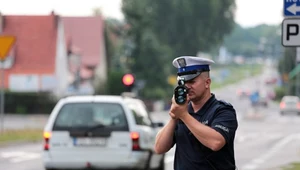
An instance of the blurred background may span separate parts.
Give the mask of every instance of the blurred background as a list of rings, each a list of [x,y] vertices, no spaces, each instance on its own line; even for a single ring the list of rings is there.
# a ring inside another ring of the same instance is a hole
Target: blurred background
[[[176,74],[177,70],[171,64],[174,58],[184,55],[189,55],[210,58],[216,62],[211,68],[212,90],[216,97],[231,102],[236,109],[240,123],[236,139],[236,160],[240,170],[259,169],[263,170],[297,168],[300,157],[300,137],[299,133],[300,113],[300,65],[300,51],[295,47],[282,47],[281,41],[283,14],[283,2],[279,0],[166,0],[75,0],[71,1],[45,0],[11,0],[0,2],[0,35],[11,35],[16,37],[16,41],[1,64],[1,123],[0,146],[0,167],[18,170],[24,169],[33,170],[42,169],[39,147],[32,142],[39,143],[42,139],[42,130],[53,108],[60,98],[75,95],[119,95],[124,92],[132,92],[145,102],[154,119],[167,121],[173,89],[177,86]],[[174,151],[172,150],[165,161],[166,170],[172,169]],[[132,75],[132,77],[122,78],[126,74]]]

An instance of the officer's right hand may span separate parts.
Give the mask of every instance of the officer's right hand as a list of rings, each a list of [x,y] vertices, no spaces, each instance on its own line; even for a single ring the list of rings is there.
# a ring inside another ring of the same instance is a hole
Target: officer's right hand
[[[173,94],[171,107],[169,113],[169,114],[171,118],[175,120],[178,119],[174,113],[172,111],[173,109],[171,108],[175,106],[173,106],[174,104],[173,105],[174,101],[174,96]]]
[[[178,119],[175,114],[170,111],[169,114],[171,118],[175,120]]]
[[[172,119],[180,119],[180,115],[181,116],[186,113],[189,113],[187,112],[188,108],[187,110],[188,106],[188,99],[189,101],[188,97],[186,103],[182,105],[178,105],[175,101],[175,99],[174,94],[172,98],[172,103],[169,114],[170,115]]]

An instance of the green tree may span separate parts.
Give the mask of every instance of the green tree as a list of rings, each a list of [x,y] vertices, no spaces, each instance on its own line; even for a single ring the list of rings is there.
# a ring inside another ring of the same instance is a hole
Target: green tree
[[[122,0],[122,8],[126,21],[130,26],[128,33],[128,38],[133,42],[134,47],[130,56],[129,64],[131,71],[135,73],[138,79],[146,79],[146,86],[141,94],[153,98],[164,95],[160,94],[171,87],[167,84],[167,78],[170,74],[175,72],[171,62],[175,57],[182,55],[196,55],[198,51],[208,51],[223,40],[224,35],[228,34],[232,28],[233,24],[233,16],[235,8],[234,0],[211,0],[209,1],[199,0]],[[155,91],[158,95],[153,95]]]
[[[110,37],[111,31],[108,24],[105,24],[104,31],[105,48],[106,55],[107,59],[107,66],[108,70],[110,70],[112,61],[111,61],[112,59],[115,54],[115,48],[112,42]]]
[[[234,29],[231,34],[226,36],[223,44],[231,54],[236,55],[241,55],[246,57],[259,56],[263,56],[268,55],[277,58],[281,55],[282,48],[281,47],[280,35],[277,33],[280,29],[279,25],[266,25],[264,24],[253,27],[248,28],[244,28],[237,24],[236,24]]]
[[[109,18],[105,20],[105,28],[104,33],[105,43],[105,47],[107,59],[108,66],[109,72],[112,68],[113,70],[118,69],[123,69],[121,61],[121,55],[123,48],[124,40],[124,30],[125,24],[122,22],[118,20],[110,18]]]
[[[122,93],[125,89],[125,88],[122,83],[122,77],[125,73],[123,66],[122,68],[121,57],[123,41],[124,23],[118,20],[111,18],[107,18],[104,20],[103,27],[103,31],[105,46],[106,57],[108,73],[108,78],[106,82],[103,82],[98,85],[97,86],[95,90],[96,95],[97,94],[107,94],[118,95]],[[94,16],[98,16],[102,15],[101,9],[99,8],[94,8],[92,12]]]
[[[128,66],[130,70],[135,76],[138,81],[145,81],[145,86],[140,92],[141,96],[147,98],[160,98],[167,95],[164,93],[169,86],[167,83],[168,69],[164,67],[168,61],[166,57],[168,53],[168,47],[161,43],[159,41],[157,37],[151,28],[151,22],[149,22],[149,18],[145,17],[145,8],[147,8],[146,3],[151,1],[138,1],[125,0],[123,3],[123,11],[128,22],[130,26],[126,39],[134,44],[134,46],[129,53],[128,60]],[[159,93],[151,93],[151,91],[153,92],[155,91]],[[162,89],[160,90],[153,90],[155,89]],[[150,93],[146,92],[149,91]]]
[[[286,47],[284,53],[284,55],[280,58],[278,66],[278,70],[281,75],[284,76],[284,75],[287,76],[296,66],[296,54],[297,52],[296,47]],[[287,81],[284,87],[283,87],[286,94],[293,95],[297,94],[296,93],[296,77],[295,77],[292,79],[287,80]]]
[[[284,51],[284,55],[280,58],[278,66],[278,69],[279,73],[284,74],[288,73],[295,67],[296,59],[296,48],[294,47],[286,47]]]
[[[162,98],[167,96],[168,94],[166,93],[170,87],[167,83],[168,69],[163,66],[167,63],[170,63],[164,55],[167,53],[168,48],[160,44],[154,34],[150,31],[145,31],[141,38],[141,42],[139,47],[139,51],[140,55],[136,55],[139,56],[135,58],[135,62],[132,63],[131,67],[133,72],[136,73],[137,77],[145,81],[145,86],[144,91],[141,92],[142,95],[149,98]]]
[[[119,95],[126,90],[125,87],[122,82],[122,78],[125,73],[123,71],[117,70],[110,70],[109,74],[108,72],[108,78],[109,76],[107,83],[107,87],[106,85],[107,90],[106,93],[112,95]]]
[[[152,17],[150,18],[152,27],[162,42],[167,44],[172,48],[174,56],[187,55],[196,55],[198,51],[209,51],[209,50],[222,42],[224,36],[230,33],[234,25],[235,0],[171,0],[150,0],[151,4],[147,8]]]

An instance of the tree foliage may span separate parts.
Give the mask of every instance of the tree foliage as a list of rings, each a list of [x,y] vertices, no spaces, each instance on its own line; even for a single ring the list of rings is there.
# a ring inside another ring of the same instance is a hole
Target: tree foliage
[[[234,29],[231,34],[226,36],[223,44],[232,55],[241,55],[246,57],[250,57],[262,55],[269,55],[273,56],[277,58],[281,55],[281,44],[279,31],[281,29],[279,25],[266,25],[264,24],[253,27],[248,28],[244,28],[237,24],[236,24]]]
[[[118,54],[122,53],[122,49],[123,31],[124,23],[118,20],[110,18],[106,18],[104,24],[104,30],[103,30],[105,45],[105,49],[107,64],[108,77],[107,81],[96,86],[95,93],[98,94],[109,94],[118,95],[122,93],[125,89],[123,85],[121,80],[123,75],[125,74],[124,68],[121,64],[120,61],[120,57],[122,57]],[[94,8],[94,15],[98,15],[99,11],[100,10],[96,8],[95,10]]]
[[[169,45],[174,51],[174,55],[178,56],[183,55],[196,55],[200,51],[209,51],[209,50],[222,42],[224,36],[230,33],[234,25],[235,0],[171,0],[155,0],[151,1],[153,5],[149,7],[152,15],[152,25],[155,32],[160,38],[161,41]]]
[[[195,55],[200,51],[208,51],[222,42],[224,36],[231,31],[233,24],[233,17],[235,9],[235,1],[233,0],[146,0],[122,0],[122,8],[126,21],[130,26],[128,33],[126,38],[135,45],[131,50],[129,66],[132,72],[136,75],[138,79],[142,79],[146,81],[146,86],[144,89],[150,92],[142,92],[147,98],[151,93],[151,98],[160,97],[162,92],[166,92],[170,87],[167,83],[167,79],[169,75],[176,73],[171,63],[174,58],[181,55]],[[154,95],[150,91],[155,91],[160,94]]]
[[[287,74],[292,71],[295,66],[296,60],[296,48],[294,47],[286,47],[284,51],[284,55],[281,57],[279,61],[278,68],[279,73],[283,74]]]
[[[296,62],[297,52],[297,48],[295,47],[287,47],[285,48],[284,49],[284,53],[282,57],[280,58],[278,66],[278,70],[282,77],[286,76],[287,77],[292,70],[296,68],[297,64]],[[296,88],[299,88],[297,82],[296,82],[299,78],[300,74],[297,74],[294,78],[286,80],[283,88],[287,95],[295,95],[296,93]]]

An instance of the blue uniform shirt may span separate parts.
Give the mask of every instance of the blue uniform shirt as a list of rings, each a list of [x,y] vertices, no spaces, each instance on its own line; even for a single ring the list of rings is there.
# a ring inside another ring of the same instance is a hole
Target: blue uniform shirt
[[[215,152],[205,146],[198,141],[183,122],[179,120],[176,126],[174,138],[174,145],[176,142],[176,147],[174,165],[175,170],[235,170],[234,143],[235,133],[238,126],[236,117],[236,113],[232,105],[228,103],[221,100],[217,100],[213,93],[211,97],[199,111],[195,113],[190,103],[188,107],[188,112],[196,119],[203,124],[207,125],[214,129],[218,132],[225,138],[226,142],[225,146],[220,150]]]

